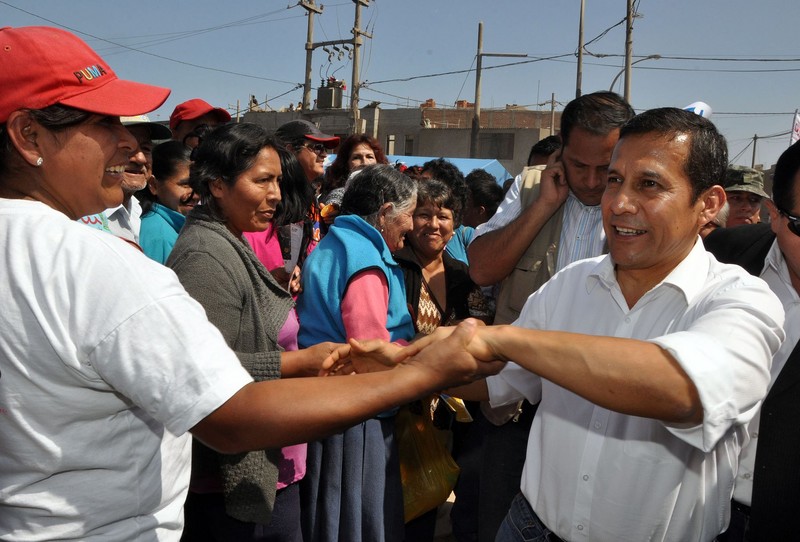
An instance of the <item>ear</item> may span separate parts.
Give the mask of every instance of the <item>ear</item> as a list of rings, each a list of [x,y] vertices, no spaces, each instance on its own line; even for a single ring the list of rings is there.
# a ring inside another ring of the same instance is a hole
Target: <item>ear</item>
[[[154,175],[151,175],[148,180],[147,182],[147,186],[149,190],[150,193],[154,196],[158,195],[157,194],[158,181]]]
[[[224,197],[224,182],[219,178],[214,180],[209,183],[209,188],[212,196],[216,198],[220,198]]]
[[[14,111],[10,115],[6,123],[6,127],[9,139],[22,158],[30,165],[36,167],[38,159],[42,157],[42,152],[38,140],[44,128],[33,120],[29,113],[24,111]]]
[[[378,212],[378,217],[379,229],[382,231],[386,224],[386,217],[393,207],[393,204],[388,202],[383,204],[380,208]]]
[[[776,234],[778,233],[777,228],[781,221],[781,216],[774,202],[770,198],[766,198],[762,201],[764,201],[770,217],[771,230]]]
[[[702,206],[698,218],[698,227],[701,228],[713,220],[723,207],[727,199],[724,189],[719,185],[714,185],[703,193],[699,198],[699,202]]]

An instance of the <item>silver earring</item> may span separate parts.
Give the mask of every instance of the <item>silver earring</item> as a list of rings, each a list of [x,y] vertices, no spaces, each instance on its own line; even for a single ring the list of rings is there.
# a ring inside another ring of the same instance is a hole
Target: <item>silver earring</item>
[[[43,158],[41,157],[42,156],[38,157],[35,163],[35,166],[38,167],[42,166],[43,162]]]

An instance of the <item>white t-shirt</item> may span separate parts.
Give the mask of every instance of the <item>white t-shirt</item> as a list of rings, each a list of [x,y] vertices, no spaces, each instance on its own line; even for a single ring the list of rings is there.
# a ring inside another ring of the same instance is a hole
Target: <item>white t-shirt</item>
[[[771,359],[783,340],[784,312],[780,302],[763,281],[746,273],[741,267],[718,263],[698,241],[688,256],[661,282],[629,309],[618,285],[610,255],[581,261],[564,268],[529,298],[514,326],[647,340],[667,349],[695,384],[705,413],[702,425],[682,427],[647,418],[621,414],[598,406],[510,362],[498,375],[487,378],[492,407],[515,402],[524,396],[534,403],[542,398],[532,425],[521,485],[522,492],[545,525],[567,541],[712,541],[727,525],[739,451],[746,436],[745,424],[752,418],[766,392]]]
[[[0,270],[0,426],[0,540],[179,540],[183,521],[182,509],[188,486],[191,451],[189,430],[251,380],[216,328],[207,321],[203,309],[183,289],[172,271],[154,262],[121,239],[79,224],[39,202],[0,199],[0,249],[5,261]]]

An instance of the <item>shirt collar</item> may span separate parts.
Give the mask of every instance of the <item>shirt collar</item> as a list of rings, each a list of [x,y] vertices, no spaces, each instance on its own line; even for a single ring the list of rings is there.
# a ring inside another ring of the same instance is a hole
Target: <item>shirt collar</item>
[[[682,293],[687,304],[697,295],[701,292],[705,284],[709,269],[709,258],[699,237],[688,255],[658,284],[651,289],[652,291],[666,284],[673,286]],[[587,290],[592,290],[599,282],[609,288],[614,287],[619,288],[614,268],[614,263],[610,254],[606,254],[597,264],[587,277]]]

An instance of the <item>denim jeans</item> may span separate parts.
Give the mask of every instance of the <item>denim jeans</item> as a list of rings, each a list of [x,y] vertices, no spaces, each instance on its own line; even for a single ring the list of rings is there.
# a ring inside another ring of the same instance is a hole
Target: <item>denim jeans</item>
[[[544,525],[535,513],[521,492],[513,500],[509,511],[502,523],[497,533],[496,542],[561,542],[560,538]]]

